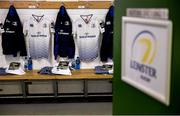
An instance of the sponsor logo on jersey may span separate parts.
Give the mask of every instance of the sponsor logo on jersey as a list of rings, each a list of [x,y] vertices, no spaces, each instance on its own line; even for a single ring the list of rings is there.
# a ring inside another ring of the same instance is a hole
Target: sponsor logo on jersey
[[[133,41],[131,49],[131,55],[130,68],[139,72],[142,74],[141,77],[145,78],[144,74],[145,75],[147,75],[146,80],[151,80],[147,77],[151,77],[156,78],[156,72],[157,72],[155,68],[150,65],[153,63],[157,53],[157,41],[153,33],[145,30],[146,31],[142,31],[136,35]]]
[[[47,35],[31,35],[31,37],[47,37]]]
[[[15,31],[10,31],[10,28],[6,28],[5,32],[8,33],[15,33]]]
[[[7,31],[7,30],[4,32],[9,33],[15,33],[15,31]]]
[[[80,39],[91,38],[96,38],[96,35],[87,35],[83,36],[79,36]]]

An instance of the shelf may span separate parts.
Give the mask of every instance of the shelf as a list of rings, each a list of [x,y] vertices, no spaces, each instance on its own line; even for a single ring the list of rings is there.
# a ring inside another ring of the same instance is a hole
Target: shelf
[[[13,4],[17,9],[59,9],[62,4],[68,9],[105,9],[109,8],[112,4],[112,2],[110,1],[83,1],[71,2],[67,1],[63,2],[57,2],[41,1],[14,1]],[[11,3],[8,1],[0,1],[0,9],[5,9],[9,8],[9,6],[13,3]]]
[[[72,71],[72,75],[71,76],[63,75],[46,75],[38,74],[37,71],[29,71],[25,73],[27,74],[23,75],[12,75],[0,76],[0,81],[4,81],[19,80],[56,80],[54,79],[63,80],[69,80],[74,79],[72,80],[85,79],[112,79],[112,75],[102,74],[95,74],[95,71],[92,69],[83,69],[81,70],[76,70]]]

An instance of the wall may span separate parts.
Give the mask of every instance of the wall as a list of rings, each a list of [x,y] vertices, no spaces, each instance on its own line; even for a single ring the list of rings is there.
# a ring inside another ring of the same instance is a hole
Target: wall
[[[113,89],[113,114],[180,114],[180,109],[179,111],[180,105],[180,72],[179,74],[180,66],[180,51],[179,53],[180,45],[180,35],[179,30],[180,24],[179,19],[180,21],[180,13],[178,13],[178,3],[177,5],[178,0],[116,0],[115,3],[115,21],[114,25],[115,25],[114,31],[115,29],[114,42],[114,68]],[[171,79],[171,81],[170,106],[168,107],[161,103],[157,101],[140,91],[121,81],[121,25],[122,27],[121,22],[122,21],[121,17],[126,15],[126,8],[168,8],[170,12],[169,14],[170,18],[173,22],[173,37],[172,58]]]
[[[25,9],[17,9],[17,11],[22,22],[22,24],[33,14],[44,14],[46,19],[47,17],[50,21],[51,20],[55,21],[57,14],[59,10],[59,9]],[[93,14],[93,17],[96,17],[101,20],[104,20],[108,9],[67,9],[67,11],[69,15],[71,18],[72,22],[73,22],[79,18],[80,18],[80,15],[85,14]],[[23,59],[18,57],[15,58],[11,56],[6,56],[2,55],[2,49],[0,45],[0,61],[1,59],[0,66],[2,67],[7,66],[10,62],[15,61],[19,61],[23,62]],[[44,59],[39,59],[41,60],[33,60],[34,68],[35,69],[39,69],[45,66],[54,65],[52,64],[57,63],[53,60],[52,62],[49,58],[48,60]],[[82,63],[82,68],[92,68],[96,65],[100,65],[101,63],[100,61],[99,63],[99,58],[94,61],[95,62],[89,63]],[[8,11],[8,9],[0,9],[0,22],[4,22],[6,16]],[[1,41],[1,37],[0,35],[0,39]],[[53,57],[52,59],[54,59]]]

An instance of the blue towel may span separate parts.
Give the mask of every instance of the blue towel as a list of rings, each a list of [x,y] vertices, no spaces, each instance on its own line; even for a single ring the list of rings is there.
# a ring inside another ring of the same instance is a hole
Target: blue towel
[[[51,71],[53,67],[44,67],[37,73],[41,74],[52,75],[54,75]]]
[[[6,68],[0,68],[0,75],[7,75],[6,70]]]
[[[109,73],[108,69],[103,68],[103,66],[96,66],[95,69],[95,73],[98,74],[109,74]]]

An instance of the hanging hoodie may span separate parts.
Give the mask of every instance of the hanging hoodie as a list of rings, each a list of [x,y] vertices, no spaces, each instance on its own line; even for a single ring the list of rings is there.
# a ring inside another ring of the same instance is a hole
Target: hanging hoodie
[[[54,55],[56,60],[58,56],[63,57],[74,58],[75,52],[75,46],[72,33],[72,23],[69,16],[68,15],[65,7],[63,6],[61,6],[59,12],[58,12],[55,24],[55,28],[54,43]]]
[[[113,24],[114,10],[114,6],[110,6],[109,10],[106,16],[104,28],[105,28],[105,32],[103,34],[102,45],[101,43],[100,57],[101,61],[106,62],[108,58],[112,59],[113,57]]]
[[[5,20],[4,25],[3,27],[4,31],[2,34],[2,44],[3,54],[6,55],[13,55],[14,57],[17,56],[17,53],[20,52],[20,56],[25,56],[27,55],[25,43],[23,32],[23,30],[20,19],[18,15],[14,6],[12,4],[9,9],[9,11]]]

